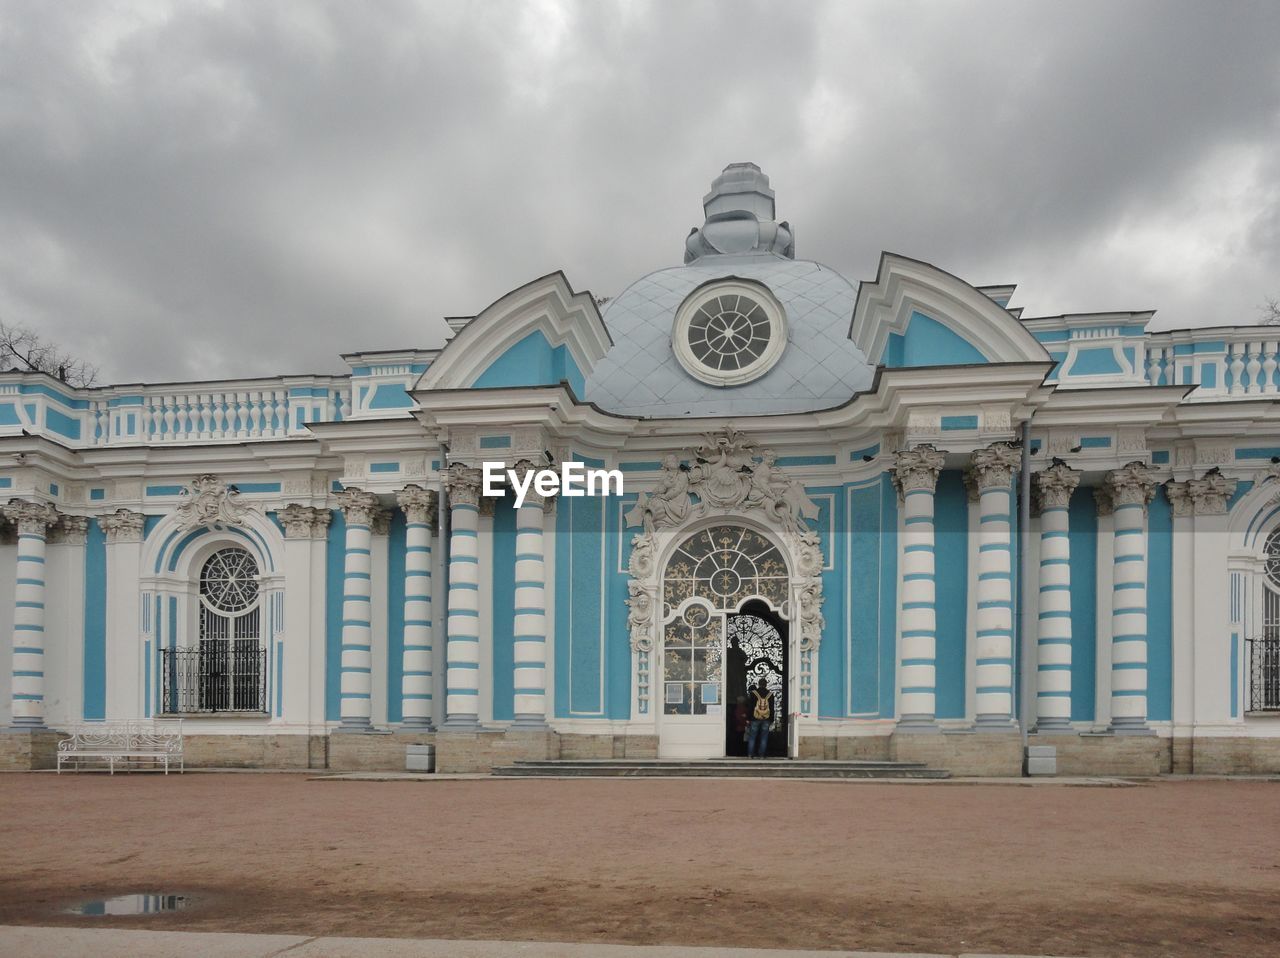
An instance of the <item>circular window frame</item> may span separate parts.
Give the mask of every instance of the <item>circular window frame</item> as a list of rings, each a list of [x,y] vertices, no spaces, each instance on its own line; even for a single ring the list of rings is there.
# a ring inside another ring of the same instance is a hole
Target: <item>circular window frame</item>
[[[699,287],[685,299],[677,311],[672,334],[672,348],[682,367],[693,377],[704,383],[717,386],[732,386],[745,384],[764,376],[778,361],[787,347],[788,327],[785,310],[768,288],[761,284],[736,278],[725,280],[716,280]],[[746,296],[764,311],[769,322],[769,339],[760,355],[746,365],[732,370],[711,369],[693,351],[689,341],[691,323],[702,308],[710,302],[726,295]]]

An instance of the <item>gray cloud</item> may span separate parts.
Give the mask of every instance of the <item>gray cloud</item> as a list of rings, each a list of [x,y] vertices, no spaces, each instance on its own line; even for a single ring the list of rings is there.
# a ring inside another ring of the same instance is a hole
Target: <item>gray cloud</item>
[[[1015,282],[1028,313],[1156,306],[1162,326],[1254,322],[1261,299],[1280,291],[1280,7],[1272,3],[877,4],[555,3],[34,3],[0,2],[0,316],[26,322],[101,362],[109,380],[160,380],[338,369],[340,351],[441,343],[444,314],[471,313],[529,278],[562,267],[576,286],[611,295],[651,269],[679,262],[684,234],[701,220],[699,197],[728,161],[754,159],[769,173],[802,255],[831,264],[855,280],[873,275],[881,248],[927,259],[976,283]]]

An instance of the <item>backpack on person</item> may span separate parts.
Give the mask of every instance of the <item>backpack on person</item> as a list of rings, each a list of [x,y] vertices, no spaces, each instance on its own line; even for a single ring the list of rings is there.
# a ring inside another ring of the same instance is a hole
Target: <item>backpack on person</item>
[[[770,717],[771,707],[770,702],[772,695],[772,691],[763,696],[757,691],[753,689],[752,692],[755,697],[755,704],[752,717],[756,720],[768,720]]]

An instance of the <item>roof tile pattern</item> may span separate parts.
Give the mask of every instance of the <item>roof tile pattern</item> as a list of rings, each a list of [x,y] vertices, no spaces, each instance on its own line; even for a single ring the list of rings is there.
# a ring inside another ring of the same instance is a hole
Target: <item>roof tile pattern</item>
[[[709,257],[693,265],[658,270],[638,281],[608,304],[603,317],[615,344],[598,364],[586,382],[586,398],[609,412],[647,418],[755,415],[809,411],[837,406],[871,385],[874,371],[860,350],[847,338],[856,292],[849,282],[833,270],[813,262],[759,255],[746,257]],[[700,382],[685,371],[672,350],[671,338],[676,312],[689,293],[709,280],[734,276],[768,286],[786,311],[789,328],[788,345],[778,363],[756,381],[724,388]]]

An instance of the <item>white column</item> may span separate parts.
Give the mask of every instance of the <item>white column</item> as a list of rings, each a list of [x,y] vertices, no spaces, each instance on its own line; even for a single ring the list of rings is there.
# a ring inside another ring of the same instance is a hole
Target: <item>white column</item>
[[[1071,586],[1069,528],[1069,506],[1072,495],[1080,482],[1080,473],[1056,460],[1051,466],[1034,476],[1035,489],[1040,506],[1039,607],[1037,625],[1036,688],[1036,731],[1041,734],[1071,732],[1072,653]]]
[[[437,506],[437,493],[411,484],[398,494],[398,502],[406,515],[406,538],[402,688],[402,721],[404,726],[430,729],[432,725],[434,654],[433,646],[432,575],[432,558],[431,541]]]
[[[152,666],[144,654],[144,640],[141,619],[141,591],[139,587],[141,550],[145,527],[145,515],[122,508],[97,519],[106,536],[107,612],[106,674],[107,682],[106,718],[110,721],[137,720],[146,716],[147,704],[144,700],[145,673]]]
[[[342,490],[337,498],[346,520],[344,551],[344,573],[340,678],[340,731],[366,731],[371,729],[372,649],[371,589],[372,521],[379,504],[375,495],[353,488]]]
[[[1002,442],[974,451],[969,472],[979,492],[980,518],[977,581],[977,615],[975,673],[975,731],[1008,731],[1014,727],[1013,706],[1013,630],[1012,541],[1013,481],[1020,468],[1020,453],[1010,443]]]
[[[23,730],[44,729],[45,709],[45,645],[44,638],[46,579],[45,569],[47,529],[59,518],[52,504],[12,499],[4,509],[5,517],[17,527],[17,545],[12,642],[11,714],[13,728]]]
[[[282,719],[289,724],[305,724],[316,730],[324,724],[324,698],[323,643],[313,642],[313,636],[324,635],[325,546],[331,515],[327,509],[290,503],[277,513],[285,534],[283,568],[285,583],[283,606],[284,631],[280,639],[282,668],[274,673],[282,698]]]
[[[479,726],[479,688],[480,672],[478,524],[481,474],[479,470],[455,463],[447,473],[450,516],[446,666],[446,729],[472,730]]]
[[[903,501],[904,523],[899,571],[901,602],[899,669],[900,703],[899,730],[936,731],[936,606],[934,500],[937,480],[944,463],[944,454],[930,445],[922,445],[898,453],[892,470],[895,484]]]
[[[530,486],[522,505],[516,512],[516,539],[514,637],[514,725],[528,727],[544,727],[547,715],[546,678],[547,618],[546,613],[546,582],[544,556],[544,499]],[[530,461],[522,460],[514,466],[523,484],[526,474],[537,469]]]
[[[1145,463],[1135,461],[1105,475],[1103,488],[1110,501],[1114,519],[1112,599],[1111,616],[1111,731],[1118,734],[1152,734],[1147,724],[1147,543],[1146,516],[1147,506],[1154,495],[1156,483]]]

